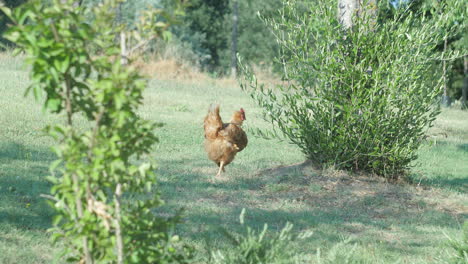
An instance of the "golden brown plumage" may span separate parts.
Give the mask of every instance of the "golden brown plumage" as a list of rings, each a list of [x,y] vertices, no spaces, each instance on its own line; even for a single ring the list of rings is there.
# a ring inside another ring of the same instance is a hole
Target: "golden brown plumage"
[[[242,108],[234,113],[229,123],[223,123],[219,113],[219,105],[212,104],[204,120],[205,142],[205,149],[208,154],[209,159],[213,160],[219,167],[219,170],[216,176],[219,176],[224,169],[225,166],[232,162],[236,154],[244,149],[247,145],[248,141],[247,136],[241,127],[243,122],[245,119],[245,113]]]

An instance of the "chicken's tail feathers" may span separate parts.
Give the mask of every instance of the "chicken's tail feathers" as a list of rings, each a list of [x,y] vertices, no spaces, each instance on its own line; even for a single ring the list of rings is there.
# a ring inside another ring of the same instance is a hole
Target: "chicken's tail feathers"
[[[209,113],[215,114],[219,116],[219,112],[220,106],[219,104],[212,103],[209,108]]]
[[[221,130],[223,125],[222,120],[219,114],[220,105],[218,104],[211,104],[207,115],[205,118],[204,123],[205,138],[210,139],[214,139],[217,137],[219,130]]]
[[[208,113],[207,117],[210,116],[220,117],[219,116],[219,104],[211,104],[209,110],[208,108]],[[221,120],[221,117],[220,118]]]

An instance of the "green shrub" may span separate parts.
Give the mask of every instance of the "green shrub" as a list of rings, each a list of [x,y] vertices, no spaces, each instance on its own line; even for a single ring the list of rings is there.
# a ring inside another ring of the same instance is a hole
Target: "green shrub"
[[[272,124],[275,130],[270,132],[258,131],[260,135],[267,137],[283,136],[299,147],[308,159],[321,166],[333,166],[340,169],[361,170],[391,177],[396,177],[406,170],[417,157],[416,152],[423,140],[426,129],[431,126],[439,112],[437,100],[441,90],[441,76],[434,76],[430,66],[444,58],[433,51],[440,40],[451,32],[449,27],[442,31],[443,22],[447,20],[446,5],[429,19],[423,14],[416,15],[410,10],[399,10],[393,18],[379,24],[373,17],[355,17],[354,27],[345,30],[338,20],[335,0],[318,1],[287,1],[281,11],[281,18],[264,20],[274,32],[281,49],[281,56],[277,59],[283,66],[283,83],[273,88],[258,83],[255,77],[247,67],[242,66],[245,78],[242,85],[258,105],[264,109],[263,118]]]

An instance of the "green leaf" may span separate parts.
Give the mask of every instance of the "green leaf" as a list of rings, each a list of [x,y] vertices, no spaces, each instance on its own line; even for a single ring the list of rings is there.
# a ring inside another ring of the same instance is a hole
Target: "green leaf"
[[[172,33],[169,31],[163,31],[162,36],[165,41],[169,41],[172,40]]]
[[[59,159],[57,160],[56,160],[53,162],[51,164],[49,168],[49,169],[51,172],[55,171],[58,166],[64,161],[60,159]]]
[[[9,31],[4,35],[6,39],[11,41],[14,42],[18,42],[19,40],[22,36],[20,32],[16,31]]]
[[[7,17],[13,21],[14,21],[16,20],[12,17],[12,13],[11,9],[3,5],[1,1],[0,3],[0,11],[2,11]]]
[[[57,112],[60,108],[61,104],[61,100],[56,98],[52,98],[48,100],[47,99],[46,108],[48,109],[52,112]]]

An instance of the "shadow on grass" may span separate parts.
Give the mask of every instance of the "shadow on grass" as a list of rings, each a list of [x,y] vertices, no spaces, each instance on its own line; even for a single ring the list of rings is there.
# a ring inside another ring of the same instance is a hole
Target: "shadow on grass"
[[[21,229],[34,230],[48,229],[51,225],[51,219],[53,211],[44,199],[39,196],[40,194],[49,193],[50,185],[45,178],[48,174],[48,165],[54,158],[53,153],[45,148],[40,148],[32,149],[26,146],[13,142],[1,143],[0,147],[0,225],[3,227],[12,226]]]
[[[468,152],[468,144],[460,144],[456,147],[460,150],[463,151]]]
[[[418,246],[418,242],[398,242],[398,232],[423,237],[428,235],[428,231],[417,229],[421,227],[432,229],[458,227],[458,219],[468,218],[466,214],[446,210],[425,202],[420,195],[413,194],[411,186],[393,184],[363,179],[357,180],[344,177],[338,178],[315,175],[299,180],[293,177],[300,176],[298,171],[293,172],[294,176],[288,175],[274,179],[267,175],[252,176],[255,172],[244,173],[240,175],[228,174],[233,179],[212,183],[208,181],[213,175],[197,171],[197,168],[208,166],[208,162],[197,160],[170,161],[166,159],[159,171],[161,182],[162,198],[168,202],[161,210],[168,212],[172,212],[181,207],[185,207],[186,222],[178,227],[183,234],[195,240],[210,238],[222,238],[218,228],[223,227],[233,232],[242,232],[246,229],[240,225],[238,217],[243,207],[247,209],[246,224],[259,231],[266,222],[272,230],[280,230],[287,221],[293,223],[296,230],[312,229],[316,232],[314,246],[323,243],[330,245],[342,241],[343,237],[355,235],[370,241],[387,240],[388,247],[398,251],[402,248],[410,255],[415,248],[428,246],[425,242]],[[279,184],[286,185],[283,189],[266,187]],[[387,235],[391,238],[382,238],[382,233]]]
[[[457,178],[453,177],[449,178],[446,174],[442,175],[437,175],[433,176],[437,179],[422,179],[421,178],[420,183],[424,185],[431,185],[451,190],[455,190],[461,193],[468,193],[468,176],[464,178]]]
[[[8,141],[10,142],[0,142],[0,163],[4,163],[16,160],[21,160],[30,162],[31,161],[53,161],[54,157],[55,157],[54,153],[50,150],[45,148],[39,148],[35,147],[33,148],[14,142]]]

